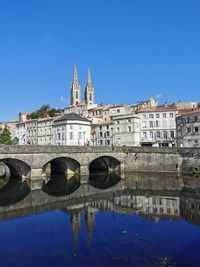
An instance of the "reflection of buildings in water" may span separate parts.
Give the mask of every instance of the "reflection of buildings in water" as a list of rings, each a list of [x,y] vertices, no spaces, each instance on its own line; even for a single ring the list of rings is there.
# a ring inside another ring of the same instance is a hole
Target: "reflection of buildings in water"
[[[111,211],[113,211],[113,203],[109,200],[97,200],[99,201],[94,201],[90,202],[90,206],[94,208],[99,209],[104,212]]]
[[[82,209],[78,209],[71,212],[70,212],[71,214],[70,221],[73,238],[73,243],[75,253],[76,252],[78,247],[79,231],[80,233],[81,225],[81,217]],[[96,209],[95,209],[91,207],[86,207],[85,210],[85,222],[87,230],[88,239],[89,243],[92,241],[92,237],[95,224],[95,215]]]
[[[114,202],[115,206],[120,207],[125,213],[129,213],[132,210],[139,214],[154,215],[152,214],[159,215],[176,216],[176,217],[180,216],[180,208],[179,210],[180,202],[180,198],[178,197],[159,196],[133,195],[124,195],[119,197],[115,197]]]
[[[182,196],[181,198],[180,205],[180,213],[181,217],[182,217],[186,220],[192,223],[196,224],[200,224],[200,198],[190,197],[185,196],[187,197]]]
[[[95,200],[85,203],[81,205],[73,205],[67,208],[71,215],[71,220],[70,220],[73,237],[73,243],[75,253],[77,251],[78,245],[79,234],[81,226],[81,215],[84,211],[84,215],[85,223],[87,230],[87,238],[90,244],[91,240],[92,242],[95,223],[95,215],[98,209],[104,212],[112,211],[110,212],[116,212],[122,214],[138,214],[142,216],[153,216],[155,223],[159,221],[160,217],[174,218],[178,218],[180,215],[180,197],[159,196],[137,195],[130,194],[128,195],[124,195],[118,196],[114,195],[110,198],[106,200]]]
[[[93,242],[92,241],[93,232],[95,224],[95,215],[96,209],[92,208],[93,207],[88,207],[85,212],[85,223],[87,228],[88,238],[89,243]]]
[[[73,237],[73,240],[74,250],[76,253],[78,246],[78,241],[79,235],[81,224],[81,213],[80,211],[76,211],[72,213],[71,212],[71,216],[70,220]]]

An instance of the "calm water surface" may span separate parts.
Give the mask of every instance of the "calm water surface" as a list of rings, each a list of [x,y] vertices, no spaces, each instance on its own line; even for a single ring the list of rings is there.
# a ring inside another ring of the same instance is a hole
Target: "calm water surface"
[[[97,175],[91,178],[88,183],[81,184],[77,177],[73,177],[69,180],[63,177],[54,177],[40,190],[30,191],[27,183],[12,178],[0,190],[0,249],[1,255],[0,266],[18,266],[22,267],[35,266],[96,266],[124,266],[200,266],[200,178],[175,177],[171,175],[159,176],[155,174],[129,174],[125,179],[121,179],[116,174],[111,175]]]

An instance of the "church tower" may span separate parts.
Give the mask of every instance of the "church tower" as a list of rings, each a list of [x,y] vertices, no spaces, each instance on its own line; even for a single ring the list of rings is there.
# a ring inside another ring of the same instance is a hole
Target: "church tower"
[[[77,72],[76,63],[74,69],[73,80],[71,86],[71,98],[70,102],[71,106],[73,106],[77,105],[81,103],[80,87],[78,80]]]
[[[85,90],[84,94],[85,98],[84,101],[85,99],[85,104],[90,105],[94,104],[94,88],[91,81],[90,66],[88,66],[88,70],[87,81],[85,86]]]

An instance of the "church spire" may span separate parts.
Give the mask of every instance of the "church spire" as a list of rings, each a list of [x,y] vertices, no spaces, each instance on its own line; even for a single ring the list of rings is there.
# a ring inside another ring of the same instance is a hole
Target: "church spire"
[[[86,81],[84,96],[85,94],[85,102],[87,105],[91,105],[94,104],[94,87],[93,87],[91,79],[90,66],[88,66],[87,83]]]
[[[91,79],[90,66],[89,64],[88,66],[88,70],[87,83],[88,85],[92,85]]]
[[[78,82],[77,68],[75,63],[74,68],[73,81],[74,82]]]
[[[74,67],[73,80],[71,86],[71,99],[70,103],[73,107],[74,106],[78,104],[80,104],[81,100],[80,93],[80,86],[78,80],[77,70],[76,63]]]

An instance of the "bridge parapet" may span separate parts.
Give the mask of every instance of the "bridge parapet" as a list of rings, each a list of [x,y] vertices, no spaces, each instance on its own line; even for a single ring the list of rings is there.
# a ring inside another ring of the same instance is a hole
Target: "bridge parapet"
[[[175,154],[179,154],[192,153],[190,154],[196,153],[200,154],[200,148],[191,148],[169,147],[130,147],[126,146],[122,147],[118,146],[113,147],[109,146],[53,146],[25,145],[22,146],[18,145],[0,145],[0,154],[9,154],[16,153],[20,154],[20,153],[24,154],[25,153],[29,154],[33,153],[152,153]]]

